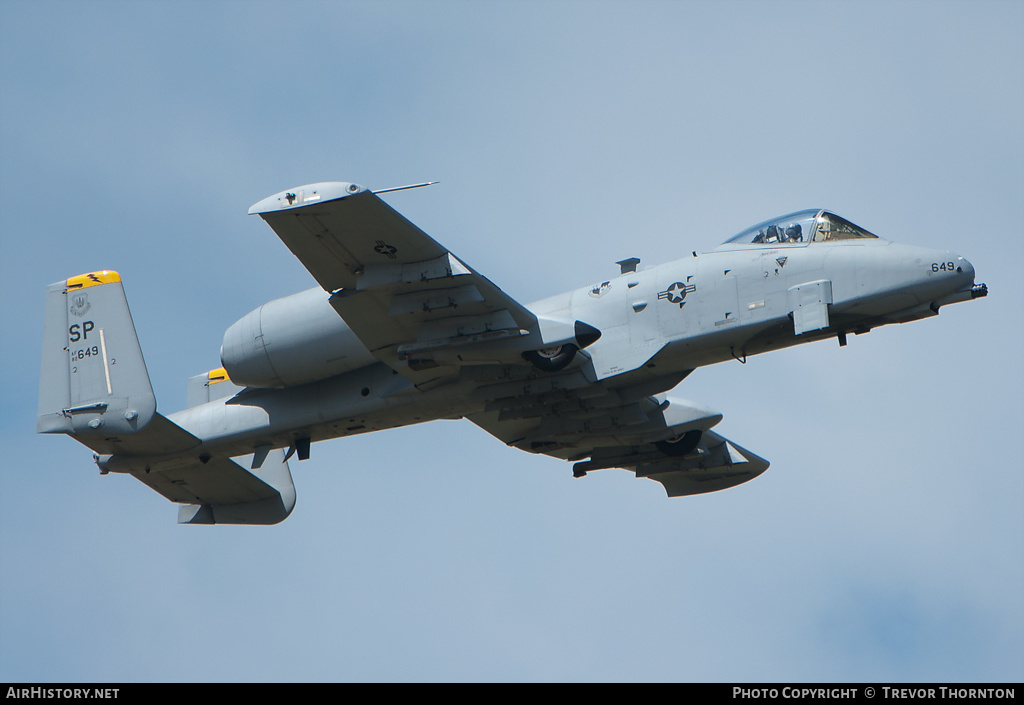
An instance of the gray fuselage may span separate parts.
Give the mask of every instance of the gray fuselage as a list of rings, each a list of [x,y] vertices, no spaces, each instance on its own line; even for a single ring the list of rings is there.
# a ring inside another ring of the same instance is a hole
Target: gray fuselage
[[[975,269],[963,258],[950,252],[904,245],[873,238],[778,244],[727,243],[716,250],[638,271],[629,271],[606,281],[536,302],[527,308],[544,321],[584,321],[602,334],[573,363],[592,383],[619,388],[655,379],[675,380],[697,367],[824,338],[869,331],[872,327],[935,315],[941,305],[971,298]],[[260,353],[234,365],[245,373],[257,363],[273,384],[253,386],[168,416],[172,421],[199,438],[207,451],[235,456],[250,453],[258,446],[289,447],[299,438],[321,440],[444,418],[459,418],[481,411],[484,402],[474,396],[473,364],[465,365],[445,383],[420,388],[372,356],[327,302],[328,294],[318,288],[273,302],[242,319],[225,335],[225,345],[261,345]],[[495,361],[480,360],[479,365],[501,364],[499,355]]]

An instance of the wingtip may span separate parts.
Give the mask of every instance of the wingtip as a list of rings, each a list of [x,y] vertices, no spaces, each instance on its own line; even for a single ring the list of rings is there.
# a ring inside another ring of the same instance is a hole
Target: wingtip
[[[254,204],[248,211],[248,215],[260,215],[273,212],[293,209],[321,202],[336,200],[368,191],[370,190],[352,182],[321,182],[286,190],[268,197]]]

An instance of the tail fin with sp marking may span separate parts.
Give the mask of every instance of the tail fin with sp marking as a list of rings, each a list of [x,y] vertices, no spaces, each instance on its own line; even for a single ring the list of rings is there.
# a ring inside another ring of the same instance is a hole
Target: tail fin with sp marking
[[[70,278],[48,286],[47,293],[37,426],[38,433],[65,433],[93,450],[101,471],[128,473],[179,505],[179,523],[275,524],[288,516],[295,503],[295,491],[283,451],[274,449],[272,459],[251,473],[229,458],[203,451],[201,439],[156,412],[156,400],[118,272],[101,271]],[[235,387],[227,383],[215,396],[207,391],[193,403],[207,403]]]
[[[115,453],[121,437],[138,433],[149,425],[156,413],[156,401],[124,293],[119,273],[111,271],[101,271],[74,277],[51,285],[47,289],[46,309],[37,429],[41,433],[68,433],[99,453]]]

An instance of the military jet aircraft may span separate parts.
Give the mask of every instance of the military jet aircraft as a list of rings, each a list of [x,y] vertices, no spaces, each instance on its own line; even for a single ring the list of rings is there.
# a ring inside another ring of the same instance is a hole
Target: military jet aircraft
[[[296,496],[287,460],[310,458],[310,443],[432,420],[466,418],[512,447],[571,461],[577,478],[599,469],[624,468],[661,483],[670,497],[703,493],[736,486],[765,472],[769,462],[713,431],[722,414],[666,394],[698,367],[831,337],[845,345],[849,334],[936,315],[942,306],[987,295],[970,262],[955,253],[892,243],[826,210],[812,209],[765,221],[731,238],[715,250],[640,271],[636,258],[622,260],[616,277],[527,305],[521,304],[387,205],[375,192],[351,182],[311,184],[272,195],[249,209],[264,219],[321,286],[264,304],[227,328],[220,353],[223,367],[189,379],[187,409],[165,417],[156,411],[156,402],[118,272],[99,271],[62,280],[48,287],[37,431],[68,434],[93,450],[101,473],[128,473],[179,505],[178,523],[275,524],[290,515]]]

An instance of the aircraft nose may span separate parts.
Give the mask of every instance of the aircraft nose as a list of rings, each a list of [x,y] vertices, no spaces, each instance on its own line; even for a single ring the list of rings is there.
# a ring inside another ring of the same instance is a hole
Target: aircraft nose
[[[964,257],[951,253],[951,257],[956,265],[956,273],[959,285],[961,291],[967,291],[969,286],[970,298],[977,298],[986,296],[988,292],[987,286],[984,283],[980,284],[975,284],[976,273],[973,264]]]
[[[959,257],[965,282],[971,285],[970,295],[971,299],[984,297],[988,295],[988,288],[985,283],[975,284],[975,267],[965,258]]]
[[[974,281],[975,275],[975,268],[966,258],[956,255],[952,255],[955,257],[955,261],[957,265],[957,273],[962,274],[964,278],[972,282]]]
[[[933,257],[928,274],[933,278],[945,281],[947,286],[952,286],[958,289],[972,284],[975,276],[975,268],[967,259],[951,251],[934,251]]]
[[[988,292],[987,286],[983,284],[975,284],[975,269],[971,262],[965,258],[949,251],[942,253],[935,253],[941,261],[931,262],[929,275],[937,278],[937,282],[944,282],[943,287],[947,292],[937,297],[931,304],[935,310],[942,305],[986,296]]]

